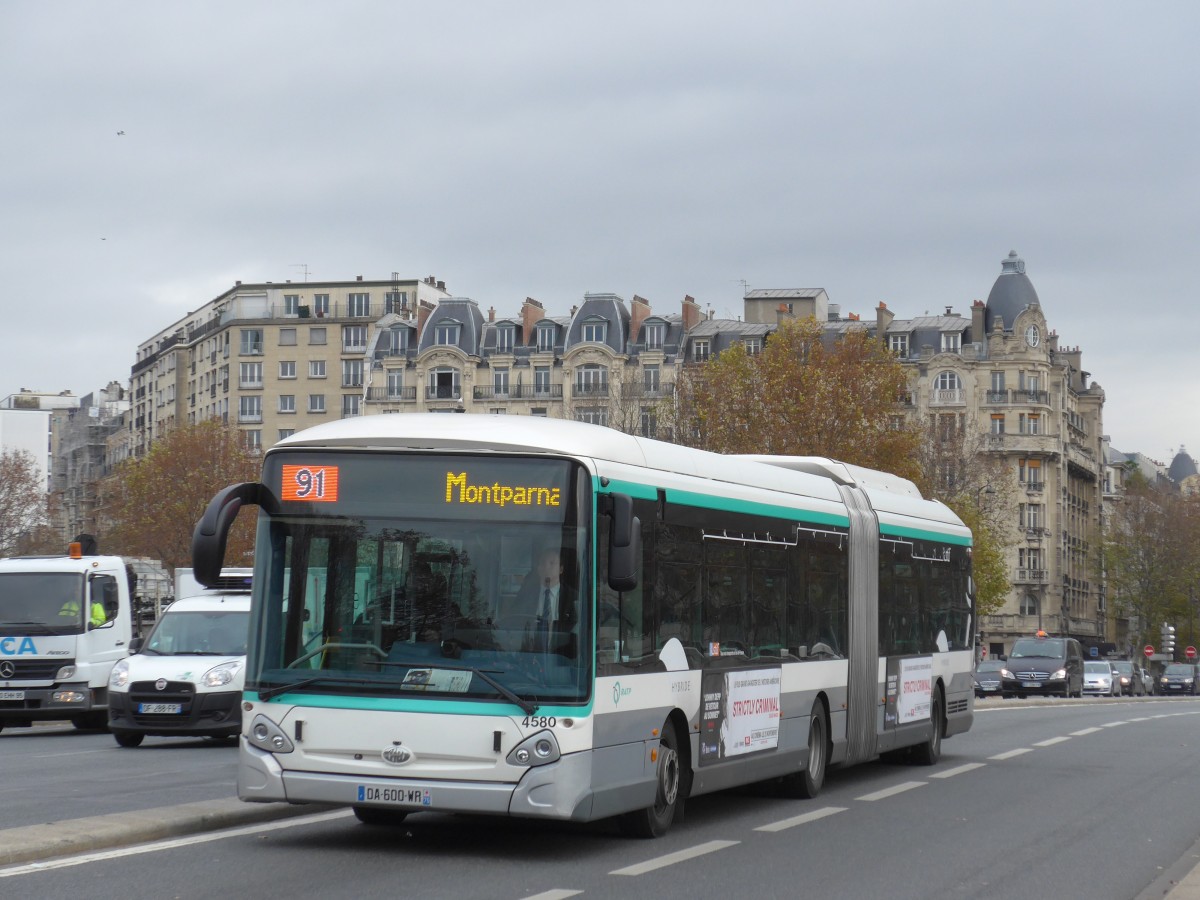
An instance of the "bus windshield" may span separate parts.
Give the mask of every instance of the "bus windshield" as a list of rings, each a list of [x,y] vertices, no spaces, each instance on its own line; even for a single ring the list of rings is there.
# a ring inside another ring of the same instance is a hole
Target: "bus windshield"
[[[562,459],[351,452],[337,453],[281,450],[267,459],[263,481],[279,499],[278,508],[260,515],[247,686],[265,699],[288,690],[374,697],[438,696],[438,700],[503,700],[522,704],[583,702],[588,698],[592,660],[592,621],[586,522],[590,517],[589,482],[581,466]]]

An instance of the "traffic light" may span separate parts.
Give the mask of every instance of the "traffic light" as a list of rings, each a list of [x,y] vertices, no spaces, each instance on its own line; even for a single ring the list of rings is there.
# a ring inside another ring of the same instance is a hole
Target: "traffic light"
[[[1168,657],[1173,657],[1175,649],[1175,627],[1165,623],[1161,626],[1161,652]]]

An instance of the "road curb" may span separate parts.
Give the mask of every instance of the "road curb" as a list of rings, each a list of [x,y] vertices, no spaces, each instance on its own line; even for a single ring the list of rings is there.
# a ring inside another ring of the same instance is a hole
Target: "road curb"
[[[0,830],[0,866],[27,863],[175,837],[321,812],[333,808],[323,804],[256,804],[228,798],[83,818]]]

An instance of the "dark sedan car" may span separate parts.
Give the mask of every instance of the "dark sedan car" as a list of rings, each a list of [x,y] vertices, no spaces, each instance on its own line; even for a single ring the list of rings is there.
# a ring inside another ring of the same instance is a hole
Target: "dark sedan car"
[[[1191,664],[1173,663],[1167,665],[1158,681],[1158,694],[1163,695],[1181,694],[1195,695],[1200,691],[1200,687],[1197,683],[1197,667]]]
[[[989,696],[1011,696],[1002,691],[1002,678],[1011,676],[1002,660],[983,660],[977,664],[974,675],[974,688],[976,697],[982,698]]]
[[[1126,696],[1142,696],[1148,693],[1150,689],[1149,683],[1144,680],[1141,668],[1135,666],[1132,661],[1122,660],[1115,660],[1110,663],[1118,674],[1120,693]]]

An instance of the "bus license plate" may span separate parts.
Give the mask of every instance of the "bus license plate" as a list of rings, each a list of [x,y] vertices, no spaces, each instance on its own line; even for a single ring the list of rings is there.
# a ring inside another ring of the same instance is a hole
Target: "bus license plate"
[[[178,703],[141,703],[137,705],[139,714],[178,714],[182,713],[182,704]]]
[[[0,701],[21,701],[25,699],[25,692],[22,690],[5,690],[0,692]]]
[[[432,798],[429,790],[370,786],[366,785],[359,785],[357,789],[357,802],[369,802],[385,804],[399,804],[397,805],[432,807]]]

